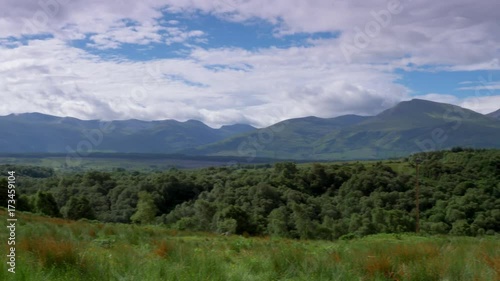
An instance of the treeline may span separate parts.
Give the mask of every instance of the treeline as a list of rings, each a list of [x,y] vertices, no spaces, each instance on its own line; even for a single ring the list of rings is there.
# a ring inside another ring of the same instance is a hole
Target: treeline
[[[313,164],[297,165],[291,161],[255,167],[224,167],[185,171],[172,169],[164,172],[144,173],[120,169],[112,172],[91,171],[83,173],[58,174],[47,168],[6,166],[0,167],[4,175],[6,170],[16,170],[18,177],[18,209],[49,215],[77,219],[84,218],[110,222],[137,223],[156,223],[179,229],[255,235],[269,235],[294,238],[313,239],[333,239],[381,233],[397,233],[415,231],[415,199],[416,174],[415,159],[420,159],[419,171],[421,232],[433,234],[471,235],[491,235],[500,232],[500,151],[456,148],[450,151],[445,151],[416,154],[406,159],[374,163],[362,162],[343,164]],[[5,207],[7,191],[1,191],[0,199]],[[0,179],[1,188],[6,189],[5,179]]]

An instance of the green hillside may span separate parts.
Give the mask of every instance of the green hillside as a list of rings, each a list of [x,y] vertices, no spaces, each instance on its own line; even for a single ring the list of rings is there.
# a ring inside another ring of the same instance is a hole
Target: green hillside
[[[407,159],[363,162],[297,164],[290,162],[280,162],[273,165],[216,167],[193,170],[131,171],[120,169],[109,171],[90,170],[73,172],[57,171],[48,168],[10,165],[0,167],[0,174],[6,174],[10,170],[15,170],[19,178],[18,187],[23,192],[19,195],[20,209],[49,215],[75,218],[94,218],[101,221],[130,223],[134,221],[162,223],[176,229],[256,235],[270,235],[292,238],[333,240],[345,236],[362,236],[379,233],[399,233],[413,231],[415,227],[415,188],[416,184],[415,159],[420,158],[420,214],[422,230],[430,234],[477,235],[493,235],[500,232],[499,186],[500,180],[500,150],[475,150],[456,147],[452,150],[417,154]],[[0,179],[0,205],[6,205],[7,183]],[[77,211],[80,203],[87,211]]]
[[[160,280],[177,280],[181,281],[204,280],[236,281],[251,280],[267,281],[276,280],[398,280],[405,281],[428,280],[471,280],[494,281],[500,277],[500,256],[498,239],[493,237],[479,238],[400,235],[379,235],[348,241],[303,241],[266,237],[246,238],[239,236],[223,236],[207,233],[170,230],[159,226],[142,226],[66,220],[19,213],[16,243],[16,261],[15,274],[7,271],[10,267],[5,261],[0,267],[0,279],[7,281],[24,280],[79,281],[126,280],[155,281]],[[6,243],[1,243],[0,250],[5,253],[9,250]],[[6,231],[1,231],[0,239],[7,241]],[[0,216],[5,217],[7,212],[0,208]]]
[[[352,155],[353,152],[365,149],[371,151],[374,158],[398,157],[421,151],[447,149],[455,146],[480,147],[500,147],[500,143],[496,140],[500,139],[500,122],[493,121],[488,117],[470,110],[451,105],[415,99],[407,102],[403,102],[392,108],[387,110],[372,118],[353,126],[326,136],[315,143],[320,147],[319,153],[327,155],[331,153],[342,152],[347,155]]]
[[[350,115],[328,118],[308,117],[285,120],[265,128],[258,129],[244,124],[227,125],[217,129],[212,128],[199,121],[193,120],[182,122],[173,120],[153,121],[128,120],[105,122],[94,120],[85,121],[72,118],[63,118],[34,113],[30,114],[11,115],[0,117],[0,153],[54,153],[85,154],[89,152],[126,153],[144,153],[179,154],[205,156],[233,156],[245,158],[248,163],[257,158],[289,159],[315,161],[323,160],[327,161],[361,159],[382,159],[402,157],[416,152],[446,149],[457,146],[480,148],[500,148],[500,120],[476,112],[453,105],[415,99],[403,102],[374,116],[369,117]]]
[[[256,129],[248,125],[238,125],[226,126],[220,129],[214,129],[196,120],[190,120],[183,122],[173,120],[153,121],[128,120],[116,121],[81,120],[73,118],[64,118],[35,113],[12,115],[0,117],[0,153],[66,153],[74,151],[82,151],[82,155],[89,152],[172,153],[190,147],[194,147],[224,139],[243,132],[250,131]]]
[[[189,153],[208,155],[227,155],[252,158],[256,156],[263,157],[286,159],[315,159],[314,154],[314,148],[310,145],[327,134],[341,130],[341,129],[358,123],[368,118],[367,117],[352,115],[347,115],[334,118],[326,119],[315,117],[309,117],[292,119],[281,122],[266,128],[261,129],[241,135],[236,136],[213,144],[209,144],[186,152]]]
[[[403,102],[373,117],[341,117],[329,119],[310,118],[293,119],[280,123],[279,131],[273,126],[216,143],[200,147],[197,154],[219,155],[255,156],[295,159],[326,160],[380,159],[405,156],[415,152],[444,149],[456,146],[464,146],[482,148],[500,148],[500,122],[473,111],[452,105],[415,99],[410,101]],[[268,134],[273,138],[265,139]]]
[[[451,150],[416,154],[408,158],[396,160],[335,163],[310,163],[297,165],[291,162],[276,163],[272,166],[214,167],[192,170],[175,170],[145,172],[132,170],[65,172],[34,166],[0,165],[0,174],[8,175],[8,171],[16,170],[16,216],[15,245],[0,243],[0,251],[6,253],[0,271],[0,280],[53,280],[57,281],[128,280],[357,280],[415,281],[420,280],[500,280],[500,150],[476,150],[457,147]],[[420,159],[419,170],[419,234],[414,233],[416,225],[416,159]],[[0,177],[0,204],[7,206],[7,176]],[[8,271],[13,265],[4,261],[15,251],[15,274]],[[0,232],[0,240],[7,242],[12,235],[8,228]],[[7,219],[8,212],[1,206],[0,216]]]
[[[498,119],[500,119],[500,109],[494,112],[490,112],[492,113],[487,114],[488,116]]]

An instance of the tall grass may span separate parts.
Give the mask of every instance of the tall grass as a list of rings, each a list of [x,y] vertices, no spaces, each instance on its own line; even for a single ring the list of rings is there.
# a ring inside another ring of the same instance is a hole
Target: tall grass
[[[498,237],[469,238],[465,237],[427,237],[404,235],[397,237],[390,235],[377,235],[355,240],[331,242],[325,241],[302,241],[264,237],[253,238],[217,236],[213,234],[179,232],[154,226],[143,227],[131,225],[101,223],[85,221],[72,221],[42,217],[28,214],[19,214],[17,233],[17,263],[15,276],[7,272],[7,266],[4,261],[0,267],[0,280],[141,280],[345,280],[459,280],[500,281],[500,243]],[[0,241],[7,241],[7,231],[1,231]],[[4,254],[7,250],[7,243],[0,243],[0,249]],[[0,210],[0,217],[5,217],[5,211]]]

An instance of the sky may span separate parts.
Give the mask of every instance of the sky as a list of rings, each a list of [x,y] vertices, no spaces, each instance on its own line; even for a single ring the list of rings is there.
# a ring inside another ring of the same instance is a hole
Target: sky
[[[374,115],[402,101],[418,98],[455,104],[484,114],[500,109],[500,0],[456,0],[452,1],[410,0],[149,0],[138,1],[117,0],[0,0],[0,115],[33,112],[84,119],[199,120],[213,127],[244,122],[261,128],[286,119],[308,116],[328,118],[347,114]]]

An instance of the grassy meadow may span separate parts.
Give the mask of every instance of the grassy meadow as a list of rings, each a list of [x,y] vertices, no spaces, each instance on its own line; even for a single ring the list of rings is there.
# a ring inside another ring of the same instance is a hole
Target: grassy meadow
[[[211,166],[221,166],[227,164],[227,162],[220,161],[181,159],[175,159],[171,158],[159,159],[155,158],[147,159],[137,158],[125,156],[121,157],[85,157],[72,161],[76,163],[68,165],[66,156],[59,156],[47,157],[45,154],[38,157],[2,157],[0,156],[2,163],[14,165],[36,165],[42,167],[52,168],[59,171],[83,171],[96,169],[102,171],[110,171],[118,168],[145,171],[165,170],[174,167],[186,169],[190,169]]]
[[[110,224],[87,221],[73,221],[57,218],[51,218],[25,213],[18,213],[16,252],[17,261],[15,274],[8,272],[6,263],[2,262],[0,280],[86,280],[190,280],[387,280],[423,280],[477,281],[500,280],[500,241],[497,236],[474,237],[428,236],[417,236],[409,234],[381,234],[352,240],[324,241],[295,240],[267,237],[222,236],[209,233],[181,232],[157,226],[142,226],[122,224]],[[7,253],[7,231],[5,227],[0,234],[2,252]],[[7,217],[6,211],[1,209],[0,217]]]
[[[137,153],[97,153],[86,156],[69,158],[67,154],[57,153],[10,154],[0,153],[0,161],[2,164],[15,165],[34,165],[40,167],[52,168],[57,171],[69,172],[74,171],[85,171],[89,170],[110,171],[118,169],[123,169],[139,171],[163,171],[171,168],[186,169],[195,169],[209,167],[228,166],[236,163],[256,165],[261,165],[276,162],[276,160],[267,158],[257,158],[250,162],[248,161],[247,157],[201,156],[191,156],[176,154],[159,154]]]

